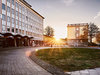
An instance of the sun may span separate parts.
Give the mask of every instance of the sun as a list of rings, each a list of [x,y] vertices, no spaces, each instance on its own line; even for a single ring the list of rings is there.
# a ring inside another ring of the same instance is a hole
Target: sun
[[[54,36],[54,37],[56,41],[60,41],[60,38],[56,36]]]

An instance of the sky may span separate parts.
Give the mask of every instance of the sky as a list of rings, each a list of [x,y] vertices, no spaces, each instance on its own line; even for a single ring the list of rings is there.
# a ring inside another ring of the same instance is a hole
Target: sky
[[[67,24],[82,23],[88,23],[93,22],[100,27],[100,0],[26,0],[28,3],[32,5],[32,8],[42,15],[45,19],[44,20],[44,30],[46,26],[50,26],[54,29],[55,33],[55,36],[61,38],[66,38],[67,36]]]

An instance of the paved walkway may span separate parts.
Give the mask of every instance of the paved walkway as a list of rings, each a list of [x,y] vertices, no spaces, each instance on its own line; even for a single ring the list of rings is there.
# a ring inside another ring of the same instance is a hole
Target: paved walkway
[[[34,62],[29,58],[28,57],[30,53],[30,51],[36,50],[39,49],[43,49],[41,48],[27,48],[23,49],[16,49],[9,51],[11,50],[7,51],[1,51],[0,54],[0,75],[53,75],[49,73]],[[89,69],[77,71],[70,72],[66,72],[72,75],[100,75],[100,68],[96,68],[94,69]]]
[[[0,54],[0,75],[52,75],[49,73],[34,62],[29,58],[28,57],[28,56],[30,52],[31,51],[37,49],[35,48],[27,48],[23,49],[17,49],[13,50],[9,51],[11,50],[7,51],[1,51]]]
[[[94,69],[89,69],[77,71],[70,72],[66,72],[67,74],[74,75],[100,75],[100,68],[96,68]]]

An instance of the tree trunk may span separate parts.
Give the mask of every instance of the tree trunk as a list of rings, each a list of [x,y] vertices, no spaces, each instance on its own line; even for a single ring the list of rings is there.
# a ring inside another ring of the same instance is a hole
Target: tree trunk
[[[90,43],[92,43],[92,36],[90,36]]]

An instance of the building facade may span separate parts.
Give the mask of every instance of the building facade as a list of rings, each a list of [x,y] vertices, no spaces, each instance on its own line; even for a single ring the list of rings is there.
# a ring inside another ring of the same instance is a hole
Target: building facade
[[[73,46],[88,46],[88,23],[81,23],[79,24],[68,24],[67,27],[67,33],[68,41],[68,45]]]
[[[15,38],[19,39],[18,38],[20,37],[21,39],[19,40],[23,40],[24,39],[25,41],[25,38],[29,39],[29,44],[31,39],[32,41],[33,39],[32,45],[33,43],[36,44],[40,44],[43,40],[43,21],[44,17],[42,16],[34,10],[32,8],[30,4],[29,4],[24,0],[0,0],[0,34],[2,34],[5,38],[9,38],[7,37],[11,38],[8,36],[12,36],[13,37],[15,42],[14,42],[16,46],[16,40]],[[23,44],[23,41],[20,43]]]

